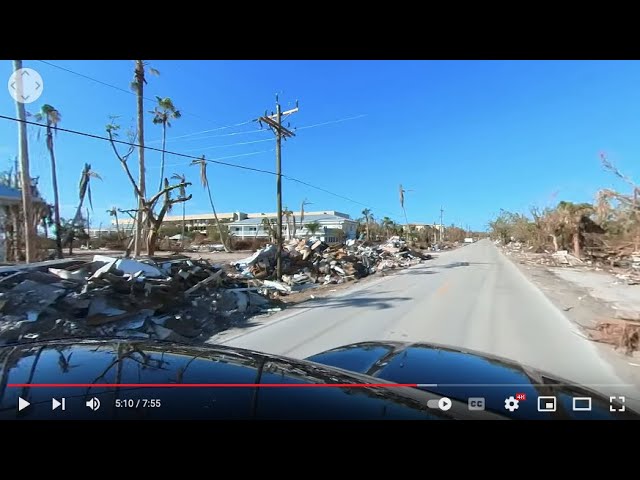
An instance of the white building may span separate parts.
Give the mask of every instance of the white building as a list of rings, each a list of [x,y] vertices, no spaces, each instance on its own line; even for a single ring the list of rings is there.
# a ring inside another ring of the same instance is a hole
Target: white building
[[[306,224],[316,221],[320,224],[320,228],[316,233],[317,237],[327,238],[327,242],[338,241],[342,231],[345,239],[355,238],[357,222],[351,219],[349,215],[335,210],[305,212],[304,225],[300,225],[301,212],[293,212],[296,222],[296,236],[310,236]],[[269,234],[261,225],[264,217],[276,224],[277,212],[261,212],[247,213],[238,211],[230,213],[221,212],[217,214],[219,220],[229,227],[230,233],[237,238],[245,239],[256,238],[268,238]],[[185,215],[185,231],[197,231],[206,232],[207,227],[215,225],[214,215],[210,213]],[[182,225],[182,219],[181,215],[165,216],[163,224]],[[133,227],[133,220],[129,218],[119,220],[121,229],[128,231]],[[285,239],[289,238],[287,227],[286,217],[283,217],[283,235]]]
[[[300,224],[300,212],[293,213],[296,222],[295,237],[308,237],[314,235],[326,242],[331,243],[347,239],[353,239],[356,235],[357,222],[344,213],[333,211],[324,211],[320,212],[305,212],[303,224]],[[230,233],[235,237],[240,239],[269,238],[269,231],[263,224],[263,220],[268,219],[276,229],[277,214],[261,214],[260,216],[238,220],[228,224]],[[290,238],[293,233],[288,231],[289,225],[293,228],[293,217],[289,222],[283,217],[283,235],[285,239]],[[320,227],[314,234],[307,228],[308,224],[317,222]]]

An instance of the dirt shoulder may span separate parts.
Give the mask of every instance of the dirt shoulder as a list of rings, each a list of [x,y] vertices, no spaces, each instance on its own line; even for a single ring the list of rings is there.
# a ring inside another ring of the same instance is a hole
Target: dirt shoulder
[[[579,326],[580,334],[587,339],[600,322],[607,322],[621,317],[626,318],[632,317],[640,312],[640,285],[626,285],[613,275],[604,271],[598,271],[594,268],[574,267],[554,267],[536,263],[529,254],[502,250],[505,254],[530,281],[539,288],[556,307],[562,311],[567,318]],[[640,385],[640,350],[627,355],[624,348],[618,348],[607,343],[593,342],[603,358],[610,364],[620,378],[631,384]]]

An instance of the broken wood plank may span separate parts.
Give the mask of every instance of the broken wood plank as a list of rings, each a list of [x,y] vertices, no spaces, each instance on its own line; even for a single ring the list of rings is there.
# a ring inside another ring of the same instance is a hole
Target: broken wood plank
[[[224,270],[220,270],[215,273],[209,277],[197,283],[197,284],[185,291],[185,294],[188,295],[213,282],[219,280]]]

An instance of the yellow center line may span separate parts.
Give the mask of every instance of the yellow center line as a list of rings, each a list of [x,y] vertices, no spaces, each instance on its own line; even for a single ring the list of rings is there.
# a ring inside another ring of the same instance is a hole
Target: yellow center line
[[[450,286],[450,285],[449,281],[445,281],[436,291],[435,293],[438,295],[441,295],[447,292]]]

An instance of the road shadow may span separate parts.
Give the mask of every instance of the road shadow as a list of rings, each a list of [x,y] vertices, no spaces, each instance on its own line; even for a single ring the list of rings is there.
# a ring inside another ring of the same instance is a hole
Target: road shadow
[[[286,307],[286,310],[304,309],[311,308],[346,308],[353,307],[373,309],[377,310],[394,308],[394,303],[401,301],[411,301],[412,297],[401,297],[399,296],[382,298],[369,296],[358,296],[354,296],[335,298],[327,297],[307,300],[298,304]],[[376,295],[382,295],[388,292],[376,292]]]
[[[404,274],[411,274],[434,273],[438,273],[431,270],[439,266],[432,264],[431,262],[428,264],[418,264],[413,266],[407,267],[390,268],[376,273],[377,276],[392,276]]]
[[[385,272],[385,276],[390,276],[411,275],[424,275],[437,274],[438,272],[437,271],[422,269],[412,269],[408,270],[402,270],[389,273]],[[429,267],[432,268],[434,267]]]
[[[434,267],[445,268],[450,268],[465,267],[475,265],[493,265],[496,263],[492,262],[476,262],[460,261],[458,262],[453,262],[449,264],[436,266]]]

